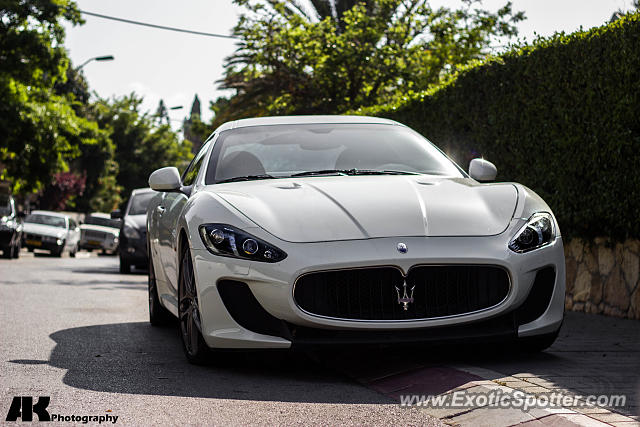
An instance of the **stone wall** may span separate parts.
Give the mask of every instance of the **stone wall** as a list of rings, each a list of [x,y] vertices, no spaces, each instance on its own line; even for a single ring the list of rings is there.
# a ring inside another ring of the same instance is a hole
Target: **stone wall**
[[[592,241],[586,241],[582,239],[573,239],[565,243],[566,271],[566,289],[565,305],[567,310],[579,311],[635,319],[640,319],[640,288],[639,281],[640,259],[640,241],[636,239],[629,239],[623,243],[612,243],[602,238],[597,238]]]

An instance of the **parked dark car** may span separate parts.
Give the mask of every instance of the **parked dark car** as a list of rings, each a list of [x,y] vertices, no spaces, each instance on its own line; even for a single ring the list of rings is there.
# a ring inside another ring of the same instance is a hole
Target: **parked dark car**
[[[15,202],[12,196],[8,195],[0,195],[0,248],[5,258],[18,258],[21,246],[23,227],[22,220],[16,209]]]
[[[142,188],[133,190],[126,207],[124,211],[116,210],[111,213],[111,219],[122,219],[119,236],[120,242],[118,251],[120,264],[120,273],[130,273],[132,265],[138,268],[147,268],[148,262],[146,231],[146,221],[147,207],[152,197],[158,193],[148,188]]]

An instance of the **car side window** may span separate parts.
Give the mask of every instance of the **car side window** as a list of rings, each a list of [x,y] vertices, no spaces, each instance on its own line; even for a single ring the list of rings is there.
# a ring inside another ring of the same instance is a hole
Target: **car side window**
[[[77,226],[76,222],[72,219],[69,219],[69,229],[75,229]]]
[[[193,185],[197,177],[203,162],[206,153],[209,145],[209,143],[205,143],[201,149],[192,161],[191,163],[185,171],[182,178],[182,182],[184,186],[189,186]]]

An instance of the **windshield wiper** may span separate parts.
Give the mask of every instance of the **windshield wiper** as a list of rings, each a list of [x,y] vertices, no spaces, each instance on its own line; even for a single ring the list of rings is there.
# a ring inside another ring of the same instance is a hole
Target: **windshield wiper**
[[[421,173],[409,171],[395,170],[384,170],[362,169],[352,169],[353,175],[421,175]]]
[[[239,176],[217,181],[217,183],[225,183],[243,181],[257,180],[268,179],[277,179],[274,176],[266,174],[258,174],[260,175],[255,175]]]
[[[344,175],[350,174],[351,170],[339,169],[327,169],[323,170],[308,171],[297,173],[290,175],[290,177],[301,177],[305,176],[324,175],[333,175],[337,174]]]
[[[290,177],[296,177],[309,176],[338,174],[343,175],[374,175],[421,175],[417,172],[394,170],[385,170],[363,169],[358,169],[354,168],[352,169],[330,169],[311,171],[302,172],[290,175]]]

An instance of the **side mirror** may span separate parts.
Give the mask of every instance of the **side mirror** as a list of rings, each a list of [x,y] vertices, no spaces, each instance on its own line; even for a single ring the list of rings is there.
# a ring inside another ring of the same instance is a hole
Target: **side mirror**
[[[497,174],[497,169],[495,165],[487,160],[477,158],[472,160],[471,161],[469,167],[469,175],[474,179],[478,181],[483,182],[493,181]]]
[[[121,219],[122,217],[122,213],[119,209],[115,209],[117,210],[112,211],[110,215],[111,219]]]
[[[176,167],[166,167],[154,171],[150,176],[148,181],[150,188],[156,191],[179,191],[182,185],[180,176]]]

